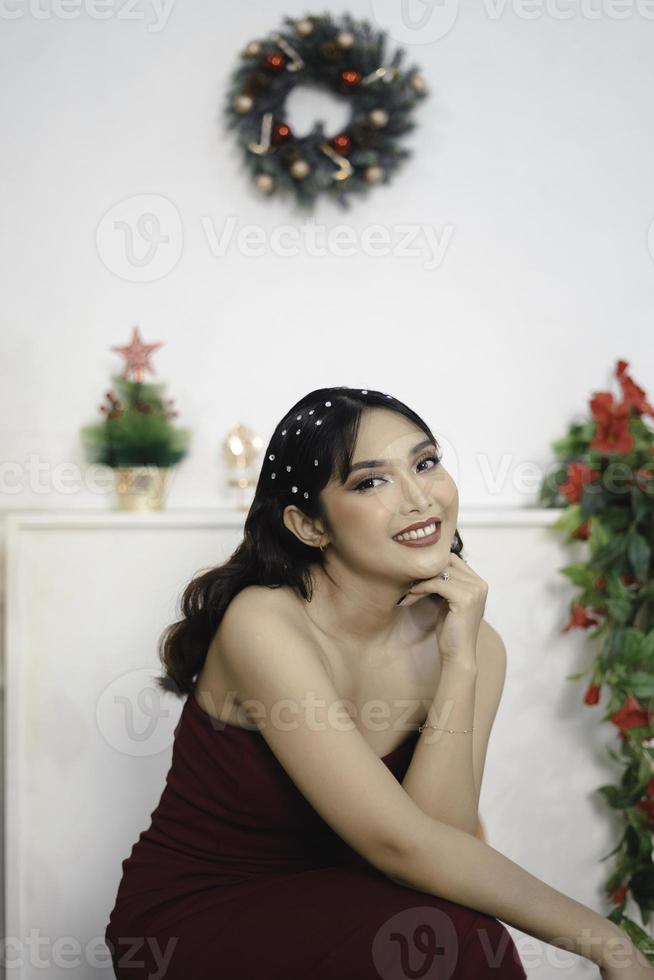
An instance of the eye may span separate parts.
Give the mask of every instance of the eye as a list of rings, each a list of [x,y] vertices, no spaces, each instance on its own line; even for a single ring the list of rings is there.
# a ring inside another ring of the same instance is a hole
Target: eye
[[[442,454],[435,454],[432,452],[428,452],[419,459],[415,465],[419,467],[424,462],[432,462],[434,466],[430,466],[420,471],[421,472],[427,472],[435,468],[440,462],[442,458]],[[367,486],[376,480],[384,479],[381,477],[372,475],[359,482],[353,489],[358,492],[364,492],[371,487]]]
[[[442,458],[442,454],[427,453],[426,455],[422,456],[416,465],[419,466],[423,462],[431,461],[434,465],[428,468],[430,470],[436,467],[440,462]]]

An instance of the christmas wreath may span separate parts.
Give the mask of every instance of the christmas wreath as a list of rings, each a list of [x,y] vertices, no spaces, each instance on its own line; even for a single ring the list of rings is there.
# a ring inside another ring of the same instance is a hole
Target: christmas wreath
[[[415,67],[400,71],[404,52],[399,48],[389,62],[385,50],[387,38],[383,32],[374,30],[367,21],[354,21],[348,13],[336,21],[327,13],[295,20],[287,16],[281,29],[262,40],[251,40],[241,53],[240,63],[231,76],[226,107],[229,128],[237,130],[238,140],[257,189],[266,195],[291,193],[303,209],[311,206],[321,193],[334,198],[342,207],[349,207],[349,196],[390,180],[410,151],[398,144],[401,136],[415,127],[409,116],[416,103],[427,95],[426,83]],[[330,136],[324,133],[324,123],[318,119],[309,134],[296,138],[285,118],[284,105],[289,92],[301,81],[321,86],[349,100],[352,110],[345,130]]]

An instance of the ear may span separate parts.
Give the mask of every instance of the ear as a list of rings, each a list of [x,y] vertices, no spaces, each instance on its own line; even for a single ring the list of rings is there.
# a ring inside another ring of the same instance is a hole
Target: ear
[[[288,505],[283,512],[283,520],[285,527],[299,539],[302,543],[311,547],[319,547],[323,540],[325,532],[321,522],[304,514],[296,505]]]

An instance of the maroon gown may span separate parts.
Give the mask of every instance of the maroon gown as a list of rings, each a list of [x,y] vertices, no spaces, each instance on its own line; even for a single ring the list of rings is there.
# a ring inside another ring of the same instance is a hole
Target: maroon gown
[[[256,728],[247,729],[215,720],[192,695],[187,698],[174,733],[172,760],[161,799],[152,814],[150,827],[142,833],[122,865],[123,872],[105,936],[118,980],[327,980],[485,980],[516,980],[527,977],[510,934],[499,920],[456,903],[394,882],[359,855],[325,822],[302,795]],[[407,770],[418,733],[414,731],[382,760],[399,781]]]

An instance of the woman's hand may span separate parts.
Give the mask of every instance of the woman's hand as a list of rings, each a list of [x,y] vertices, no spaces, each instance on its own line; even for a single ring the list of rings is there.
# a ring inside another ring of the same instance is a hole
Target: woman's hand
[[[488,592],[488,584],[460,557],[451,552],[446,570],[450,577],[447,581],[442,578],[442,571],[437,577],[415,581],[401,605],[410,606],[427,594],[433,593],[443,597],[447,611],[439,617],[435,632],[442,661],[459,661],[469,657],[475,662],[478,635]]]

